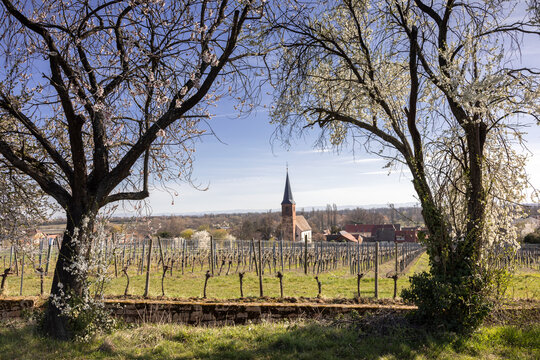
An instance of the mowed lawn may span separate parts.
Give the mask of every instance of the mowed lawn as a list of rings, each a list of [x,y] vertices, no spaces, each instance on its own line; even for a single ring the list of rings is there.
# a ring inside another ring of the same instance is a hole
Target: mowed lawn
[[[23,322],[4,324],[0,328],[0,359],[12,360],[21,359],[237,359],[450,359],[540,359],[540,325],[535,325],[524,328],[505,326],[485,327],[468,337],[452,334],[433,335],[425,331],[405,328],[396,328],[390,334],[376,335],[362,330],[349,323],[345,325],[337,323],[324,324],[305,321],[288,323],[271,323],[213,328],[194,327],[168,324],[146,325],[118,330],[111,334],[96,336],[87,343],[61,342],[51,340],[36,335],[34,326]]]
[[[164,280],[165,296],[173,298],[202,298],[205,280],[203,273],[198,265],[192,274],[191,268],[185,270],[183,276],[178,269],[174,269],[172,276],[168,273]],[[357,296],[357,275],[351,274],[345,267],[337,270],[319,274],[319,280],[322,284],[322,298],[352,298]],[[540,299],[540,272],[532,270],[518,271],[509,284],[506,295],[509,299]],[[305,276],[301,269],[290,271],[285,271],[283,280],[285,297],[316,297],[318,293],[317,283],[312,272]],[[239,278],[233,271],[228,275],[224,275],[227,269],[223,269],[222,274],[209,279],[207,289],[207,297],[213,299],[236,299],[240,297]],[[379,298],[393,298],[394,282],[385,276],[393,269],[393,262],[391,261],[381,266],[379,278]],[[398,280],[398,297],[401,289],[409,286],[408,278],[411,274],[428,269],[428,256],[424,254],[409,266],[405,274],[401,274]],[[40,295],[40,280],[37,274],[31,273],[27,267],[23,284],[23,295],[28,296]],[[106,295],[123,295],[126,284],[126,277],[119,271],[117,277],[111,276],[105,287]],[[265,273],[263,277],[263,285],[264,295],[268,297],[280,297],[279,279],[273,274]],[[259,297],[258,277],[254,272],[246,273],[243,282],[244,297]],[[137,275],[133,268],[130,274],[129,295],[143,296],[145,285],[145,274]],[[363,277],[360,286],[361,297],[374,297],[374,271],[369,271]],[[162,295],[161,284],[161,272],[154,267],[150,277],[149,297],[158,297]],[[7,279],[7,284],[4,294],[8,296],[19,295],[20,287],[20,276],[11,275]],[[44,289],[45,295],[49,292],[52,276],[44,278]],[[110,266],[108,271],[114,274],[114,267]]]

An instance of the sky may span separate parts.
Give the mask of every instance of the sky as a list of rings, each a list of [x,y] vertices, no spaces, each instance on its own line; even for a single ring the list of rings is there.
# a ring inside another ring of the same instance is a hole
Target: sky
[[[366,207],[396,205],[411,205],[417,202],[410,175],[406,169],[389,171],[383,168],[385,160],[356,148],[354,154],[349,147],[340,152],[319,150],[313,147],[315,132],[306,138],[293,140],[290,147],[286,148],[277,141],[270,141],[276,126],[269,123],[269,114],[263,110],[242,118],[236,117],[225,104],[221,113],[219,108],[210,124],[219,138],[205,137],[196,147],[193,178],[200,187],[208,187],[204,192],[184,183],[168,183],[179,195],[175,196],[160,189],[153,189],[148,201],[153,215],[213,213],[236,211],[259,211],[278,210],[283,196],[287,164],[293,193],[298,209],[316,207],[334,203],[339,207]],[[528,133],[525,137],[530,151],[527,170],[532,185],[540,189],[540,125],[526,128]],[[540,56],[540,45],[537,56]]]
[[[197,190],[187,184],[170,185],[180,194],[174,198],[168,193],[157,189],[151,192],[149,203],[154,214],[213,212],[237,210],[245,211],[250,210],[263,211],[279,209],[283,195],[287,164],[294,198],[298,209],[335,203],[339,206],[352,206],[415,202],[413,189],[408,174],[396,172],[388,175],[388,170],[381,168],[385,163],[382,159],[363,153],[353,155],[349,150],[338,153],[313,149],[312,139],[298,139],[287,149],[271,139],[275,126],[270,124],[268,113],[261,111],[244,118],[236,118],[230,115],[217,116],[211,124],[219,139],[207,137],[197,145],[194,167],[194,177],[200,186],[209,188],[205,191]]]
[[[418,202],[407,169],[390,171],[383,169],[386,161],[360,149],[345,148],[341,152],[316,150],[313,146],[316,130],[305,138],[293,140],[288,148],[271,139],[276,125],[269,124],[269,113],[263,109],[241,118],[236,115],[230,103],[222,102],[215,111],[215,116],[209,123],[219,139],[209,136],[204,138],[196,147],[193,177],[201,187],[207,187],[207,191],[200,191],[185,183],[170,183],[166,185],[177,192],[178,197],[159,189],[152,189],[148,202],[152,214],[183,214],[214,213],[234,211],[259,211],[278,210],[282,199],[287,165],[293,194],[298,209],[324,206],[335,203],[339,207],[409,205]],[[527,167],[530,184],[540,190],[540,126],[533,124],[525,128],[529,159]],[[525,38],[522,54],[522,65],[540,68],[540,41],[538,37]],[[272,99],[266,99],[270,105]]]

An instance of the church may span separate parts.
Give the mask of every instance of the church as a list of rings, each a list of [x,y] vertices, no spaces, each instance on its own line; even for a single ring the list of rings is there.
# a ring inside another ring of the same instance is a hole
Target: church
[[[296,205],[294,201],[290,184],[288,172],[287,172],[283,200],[281,204],[282,208],[282,221],[281,225],[282,229],[282,236],[284,241],[291,241],[302,242],[306,241],[311,244],[312,240],[312,230],[306,219],[302,215],[296,216]]]

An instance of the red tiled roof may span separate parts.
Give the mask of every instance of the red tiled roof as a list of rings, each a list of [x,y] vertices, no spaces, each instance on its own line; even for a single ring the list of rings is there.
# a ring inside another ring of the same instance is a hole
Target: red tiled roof
[[[361,239],[360,235],[358,240],[352,235],[346,231],[343,230],[338,233],[347,240],[351,242],[362,242],[362,237]]]
[[[398,224],[349,224],[345,225],[345,231],[346,231],[350,233],[372,233],[372,234],[378,230],[379,229],[400,229],[400,225]]]

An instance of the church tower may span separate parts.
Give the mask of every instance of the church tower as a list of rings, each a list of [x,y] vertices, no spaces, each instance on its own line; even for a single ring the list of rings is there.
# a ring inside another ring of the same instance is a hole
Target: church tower
[[[281,223],[283,240],[286,241],[295,241],[296,219],[296,215],[295,204],[292,193],[289,180],[288,171],[287,171],[285,187],[284,193],[283,200],[281,204],[282,208],[282,225]]]

